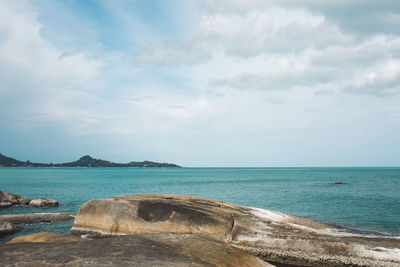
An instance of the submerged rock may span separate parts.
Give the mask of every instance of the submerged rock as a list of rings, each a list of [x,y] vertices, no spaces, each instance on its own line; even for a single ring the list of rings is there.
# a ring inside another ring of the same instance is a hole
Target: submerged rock
[[[45,198],[41,198],[39,199],[35,199],[30,201],[29,204],[30,206],[37,207],[55,207],[59,205],[59,204],[56,200],[52,199]]]
[[[328,231],[332,226],[272,211],[235,205],[218,201],[184,196],[150,195],[131,195],[91,201],[84,204],[78,211],[71,233],[76,234],[119,235],[128,235],[146,233],[157,233],[170,232],[184,234],[196,234],[226,242],[248,251],[267,261],[310,266],[325,266],[330,264],[337,266],[351,265],[358,266],[395,266],[400,264],[400,240],[379,238],[375,239],[361,237],[335,231]]]
[[[19,243],[15,242],[0,246],[0,258],[3,266],[127,266],[241,266],[245,267],[272,266],[267,263],[248,253],[223,242],[200,236],[189,234],[159,233],[161,234],[142,234],[131,236],[121,236],[101,239],[69,241],[61,243],[54,239],[48,239],[32,245],[31,241]],[[59,238],[68,238],[64,235],[59,236]]]

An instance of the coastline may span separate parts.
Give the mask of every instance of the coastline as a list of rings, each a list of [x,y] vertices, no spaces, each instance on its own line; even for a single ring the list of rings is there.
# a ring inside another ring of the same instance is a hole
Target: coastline
[[[322,265],[343,266],[350,264],[357,266],[395,266],[400,263],[400,240],[391,238],[358,236],[350,233],[333,232],[334,226],[293,216],[279,212],[250,207],[239,206],[229,203],[206,199],[184,196],[160,195],[132,195],[104,199],[92,200],[84,204],[76,215],[71,231],[72,236],[68,235],[51,235],[48,239],[46,234],[37,241],[27,241],[34,240],[36,235],[24,236],[14,239],[6,245],[0,245],[6,250],[14,248],[14,242],[42,242],[47,243],[54,239],[80,241],[73,236],[84,236],[86,241],[84,247],[91,246],[91,237],[100,236],[118,244],[118,238],[126,238],[138,235],[146,239],[149,237],[153,240],[179,240],[179,244],[189,238],[187,235],[199,235],[237,248],[247,252],[267,262],[281,266],[318,266]],[[159,236],[163,233],[174,233],[173,236]],[[56,249],[60,248],[61,244],[55,245]],[[32,248],[27,249],[33,253]],[[210,240],[206,243],[215,242]],[[27,245],[21,246],[26,249]]]

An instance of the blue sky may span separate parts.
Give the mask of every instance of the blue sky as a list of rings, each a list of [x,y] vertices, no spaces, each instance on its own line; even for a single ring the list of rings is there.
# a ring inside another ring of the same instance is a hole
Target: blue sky
[[[64,162],[74,160],[85,154],[118,162],[149,160],[175,163],[187,166],[400,166],[400,2],[375,0],[334,1],[306,0],[293,1],[233,0],[100,1],[0,0],[0,152],[19,159],[40,162]]]

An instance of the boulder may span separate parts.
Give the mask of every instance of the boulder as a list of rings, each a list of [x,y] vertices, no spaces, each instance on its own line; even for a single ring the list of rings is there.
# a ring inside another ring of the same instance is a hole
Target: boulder
[[[8,200],[4,193],[0,191],[0,208],[10,207],[12,205],[11,201]]]
[[[22,196],[16,195],[19,203],[19,205],[29,205],[30,201],[30,199],[26,197]]]
[[[83,238],[72,235],[64,234],[59,234],[43,232],[32,234],[30,235],[20,236],[13,239],[7,242],[6,244],[21,243],[25,242],[38,243],[43,243],[41,242],[50,243],[63,243],[79,241],[87,240],[89,239],[83,239]]]
[[[30,201],[29,204],[30,206],[37,207],[55,207],[59,205],[59,204],[56,200],[52,199],[45,198],[41,198],[39,199],[35,199]]]
[[[4,221],[0,221],[0,236],[11,234],[12,234],[22,229],[21,228],[21,227],[15,225],[9,222]]]
[[[19,195],[17,195],[7,192],[4,193],[0,191],[0,207],[8,207],[12,205],[28,205],[30,201],[29,198],[24,197]]]
[[[0,215],[0,221],[5,221],[14,224],[29,224],[45,222],[58,222],[70,220],[74,219],[74,216],[68,214],[62,213],[36,213],[32,214],[12,214]]]
[[[17,243],[16,242],[0,246],[0,258],[3,266],[181,266],[241,266],[245,267],[272,266],[267,263],[248,253],[223,242],[200,236],[188,234],[159,233],[161,234],[142,234],[131,236],[123,236],[83,241],[59,242],[55,239],[47,240],[33,244],[28,242]]]
[[[400,264],[400,240],[386,238],[374,239],[343,233],[329,225],[288,215],[273,211],[235,205],[218,201],[184,196],[154,195],[131,195],[90,201],[84,204],[78,211],[71,232],[73,234],[91,234],[107,236],[159,233],[195,234],[229,243],[245,250],[267,261],[308,266],[344,265],[364,266],[395,266]]]
[[[12,204],[13,205],[18,205],[19,203],[17,196],[11,193],[7,192],[4,193],[4,194],[8,201],[9,200]]]

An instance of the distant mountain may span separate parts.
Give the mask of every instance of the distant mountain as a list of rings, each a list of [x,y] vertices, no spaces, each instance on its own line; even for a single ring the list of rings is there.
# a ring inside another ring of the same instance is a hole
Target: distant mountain
[[[168,163],[160,163],[149,161],[138,162],[122,163],[116,163],[100,159],[95,159],[88,155],[81,157],[79,160],[67,163],[55,164],[33,163],[29,161],[24,162],[5,156],[0,153],[0,167],[133,167],[144,168],[149,167],[154,168],[180,168],[180,166],[174,164]]]

